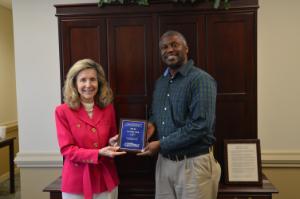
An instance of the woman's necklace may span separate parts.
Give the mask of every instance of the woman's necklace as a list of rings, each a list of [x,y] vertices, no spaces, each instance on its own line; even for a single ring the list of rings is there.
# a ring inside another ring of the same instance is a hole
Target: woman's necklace
[[[85,109],[88,114],[88,115],[91,119],[93,115],[93,112],[94,102],[90,103],[88,103],[82,102],[83,105]]]

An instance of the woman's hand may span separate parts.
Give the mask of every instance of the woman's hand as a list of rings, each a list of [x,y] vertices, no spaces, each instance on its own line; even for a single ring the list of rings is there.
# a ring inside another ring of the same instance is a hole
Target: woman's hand
[[[117,133],[116,135],[110,138],[109,141],[109,146],[114,146],[115,148],[118,144],[118,140],[119,136]]]
[[[108,157],[112,157],[113,159],[113,157],[126,154],[126,152],[122,151],[123,152],[119,151],[118,151],[120,147],[114,146],[107,146],[105,147],[100,149],[99,151],[99,155]]]

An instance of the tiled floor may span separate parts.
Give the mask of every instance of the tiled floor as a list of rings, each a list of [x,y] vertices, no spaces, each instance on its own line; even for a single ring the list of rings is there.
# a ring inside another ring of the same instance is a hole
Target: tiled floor
[[[18,173],[15,178],[15,184],[16,192],[14,194],[10,194],[9,185],[9,180],[7,180],[4,182],[0,184],[0,199],[20,199],[20,177]]]

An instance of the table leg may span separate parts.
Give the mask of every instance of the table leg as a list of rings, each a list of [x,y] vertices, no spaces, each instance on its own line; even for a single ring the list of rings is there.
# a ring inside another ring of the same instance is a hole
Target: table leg
[[[15,179],[14,164],[14,146],[13,139],[11,143],[10,141],[9,147],[9,151],[10,165],[9,163],[10,169],[10,193],[15,193]]]

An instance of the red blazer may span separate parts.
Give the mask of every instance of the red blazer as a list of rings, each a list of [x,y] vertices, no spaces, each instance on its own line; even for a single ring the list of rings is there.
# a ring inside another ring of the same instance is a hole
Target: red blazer
[[[85,198],[90,199],[94,193],[99,193],[107,191],[111,191],[118,185],[119,181],[115,165],[113,160],[114,159],[102,156],[98,158],[98,150],[108,145],[109,138],[113,136],[117,133],[114,109],[112,105],[109,105],[103,109],[95,105],[93,112],[93,119],[89,118],[82,104],[78,110],[71,110],[66,103],[61,105],[56,107],[55,114],[57,134],[60,150],[64,158],[64,163],[62,171],[62,192],[65,192],[77,194],[84,194]]]

